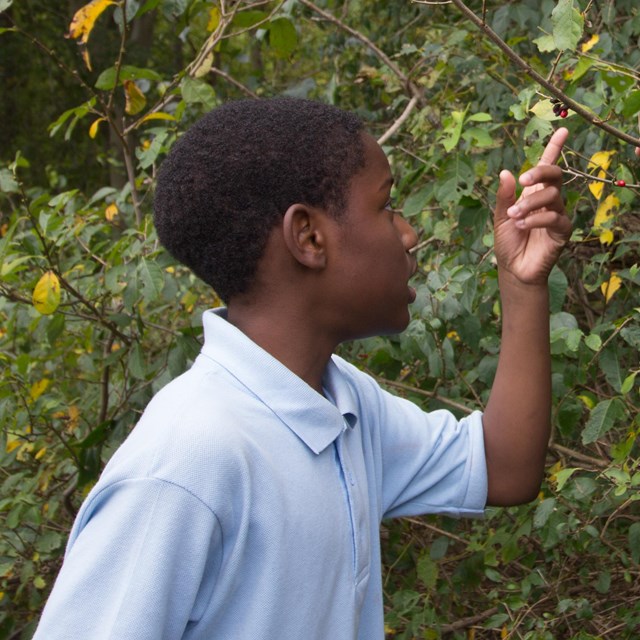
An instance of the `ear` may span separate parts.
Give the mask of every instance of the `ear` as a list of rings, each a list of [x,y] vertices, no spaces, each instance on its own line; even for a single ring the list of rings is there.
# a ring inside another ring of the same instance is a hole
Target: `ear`
[[[303,204],[294,204],[289,207],[283,216],[283,235],[285,243],[294,259],[302,265],[311,269],[323,269],[326,265],[326,244],[328,236],[326,232],[327,215],[323,210]]]

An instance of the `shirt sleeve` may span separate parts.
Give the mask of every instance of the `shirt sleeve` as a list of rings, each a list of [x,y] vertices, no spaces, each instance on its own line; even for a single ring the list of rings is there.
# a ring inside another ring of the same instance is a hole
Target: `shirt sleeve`
[[[34,636],[36,640],[179,640],[189,626],[196,623],[211,595],[220,560],[220,529],[214,513],[196,497],[183,488],[157,479],[145,478],[122,481],[107,487],[85,503],[74,526],[63,565]]]
[[[456,516],[476,516],[483,515],[487,497],[487,477],[482,420],[482,414],[477,411],[459,421],[450,411],[440,410],[426,413],[413,403],[380,390],[379,435],[380,440],[379,457],[382,492],[382,504],[383,518],[433,513],[438,513]]]

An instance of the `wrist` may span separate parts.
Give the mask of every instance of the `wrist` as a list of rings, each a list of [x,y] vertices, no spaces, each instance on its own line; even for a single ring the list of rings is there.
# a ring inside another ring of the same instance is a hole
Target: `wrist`
[[[540,282],[529,283],[521,280],[509,270],[504,268],[498,268],[498,279],[500,294],[503,304],[511,299],[520,304],[534,304],[538,305],[542,303],[548,304],[549,289],[547,280]]]

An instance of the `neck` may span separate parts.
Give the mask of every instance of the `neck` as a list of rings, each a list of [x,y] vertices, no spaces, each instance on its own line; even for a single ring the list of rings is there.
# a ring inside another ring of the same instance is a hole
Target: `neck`
[[[330,358],[337,344],[325,337],[321,331],[311,319],[312,315],[270,304],[271,312],[266,312],[254,306],[231,301],[228,307],[227,320],[236,327],[319,393],[322,394],[322,379]]]

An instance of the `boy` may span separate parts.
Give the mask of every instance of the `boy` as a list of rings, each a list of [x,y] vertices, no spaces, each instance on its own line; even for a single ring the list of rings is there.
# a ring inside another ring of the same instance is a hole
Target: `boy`
[[[499,268],[503,316],[503,345],[494,387],[486,411],[458,421],[445,410],[426,414],[411,403],[382,391],[373,380],[331,353],[346,340],[405,329],[415,292],[407,283],[417,268],[411,250],[418,240],[414,231],[390,206],[391,173],[384,153],[355,116],[306,99],[280,99],[230,102],[205,116],[176,143],[159,172],[154,214],[159,237],[169,251],[215,289],[227,308],[204,313],[205,344],[193,367],[156,395],[85,501],[72,531],[65,561],[35,637],[39,640],[372,640],[384,638],[378,527],[382,518],[420,513],[481,514],[486,504],[511,505],[534,499],[539,489],[549,431],[550,395],[547,277],[572,229],[559,194],[563,174],[555,164],[568,131],[555,132],[539,165],[520,177],[524,193],[516,205],[514,177],[502,171],[495,214],[495,250]]]

